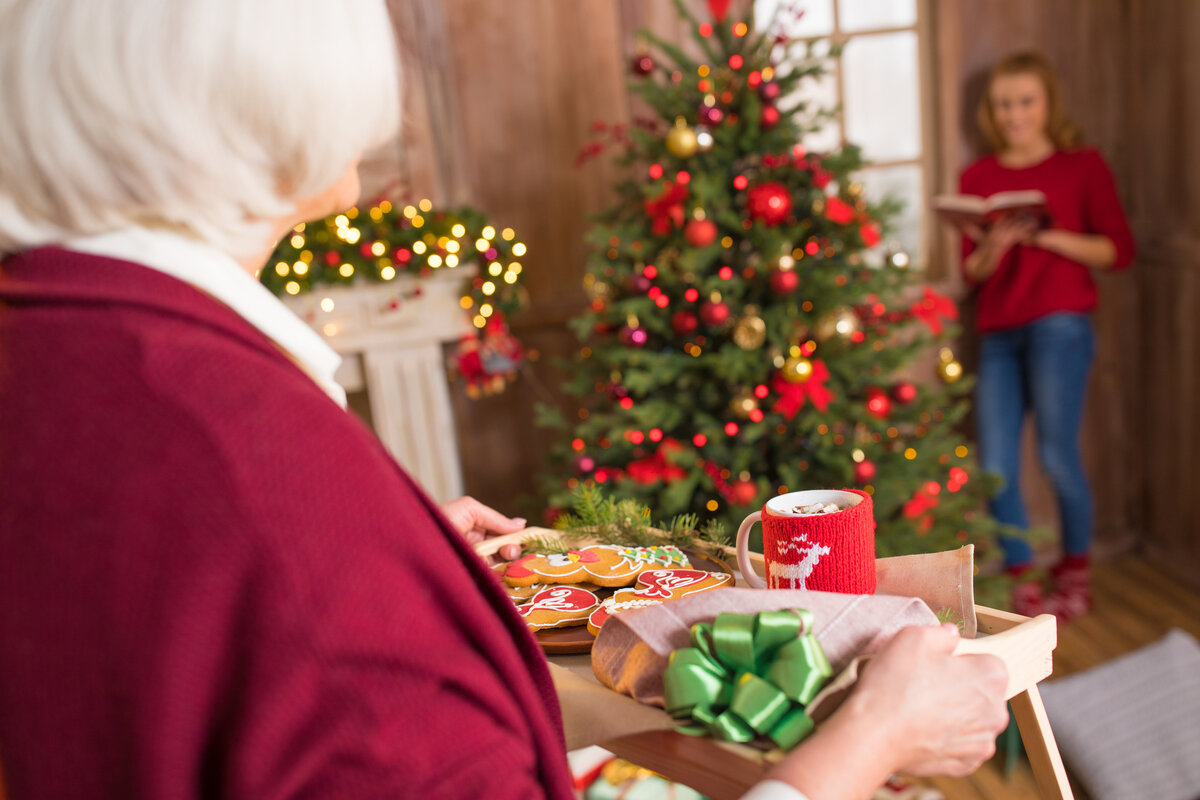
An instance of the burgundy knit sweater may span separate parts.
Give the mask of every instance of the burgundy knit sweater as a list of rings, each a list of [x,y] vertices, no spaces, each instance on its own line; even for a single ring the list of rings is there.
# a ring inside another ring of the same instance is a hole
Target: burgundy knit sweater
[[[570,798],[556,696],[537,647],[489,573],[366,428],[336,405],[258,331],[226,308],[182,282],[136,264],[47,248],[8,258],[0,266],[0,761],[11,800],[66,798],[176,799],[207,798]]]
[[[986,197],[1002,191],[1041,190],[1046,196],[1053,227],[1078,233],[1103,235],[1112,241],[1115,251],[1114,270],[1128,267],[1134,258],[1135,246],[1109,167],[1096,149],[1087,148],[1071,151],[1057,151],[1041,163],[1022,168],[1004,167],[993,154],[972,163],[960,177],[961,192]],[[1002,257],[996,271],[979,285],[976,301],[977,330],[986,333],[1019,327],[1057,312],[1088,312],[1097,305],[1097,290],[1088,266],[1034,245],[1016,245]],[[964,236],[962,242],[962,264],[975,249],[975,242]]]

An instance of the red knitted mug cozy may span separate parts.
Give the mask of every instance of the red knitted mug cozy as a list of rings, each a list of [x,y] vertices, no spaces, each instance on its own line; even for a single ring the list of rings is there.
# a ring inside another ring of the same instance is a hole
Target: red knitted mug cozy
[[[762,509],[764,555],[768,568],[768,588],[798,588],[856,594],[874,594],[876,587],[873,504],[870,495],[856,489],[846,489],[863,499],[856,505],[834,513],[806,516],[782,516],[771,512],[765,504]]]

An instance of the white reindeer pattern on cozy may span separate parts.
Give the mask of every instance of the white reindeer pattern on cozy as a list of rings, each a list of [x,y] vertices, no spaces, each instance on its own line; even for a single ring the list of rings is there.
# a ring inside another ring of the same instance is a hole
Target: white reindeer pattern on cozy
[[[829,554],[831,550],[829,546],[811,543],[804,533],[797,538],[778,543],[777,552],[779,557],[786,557],[792,552],[804,553],[802,560],[796,564],[788,564],[772,561],[769,565],[770,588],[806,589],[806,581],[811,575],[822,556]]]

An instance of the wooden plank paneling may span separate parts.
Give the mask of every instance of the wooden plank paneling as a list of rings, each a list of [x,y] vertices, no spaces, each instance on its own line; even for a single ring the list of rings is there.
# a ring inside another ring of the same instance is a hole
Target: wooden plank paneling
[[[465,200],[489,213],[498,224],[513,227],[528,247],[523,276],[530,303],[512,322],[513,331],[540,356],[503,394],[473,402],[457,391],[453,399],[468,492],[493,505],[513,511],[515,497],[532,492],[554,435],[533,426],[533,406],[537,401],[568,407],[559,390],[563,377],[553,366],[555,359],[569,355],[578,345],[564,323],[585,306],[581,283],[587,256],[583,238],[592,215],[615,201],[612,187],[621,175],[608,156],[577,167],[573,164],[595,121],[627,124],[639,111],[626,89],[638,28],[647,27],[676,41],[685,39],[685,28],[668,0],[573,0],[569,3],[534,0],[488,3],[477,0],[415,0],[417,5],[436,5],[438,13],[426,13],[424,25],[442,19],[443,30],[407,31],[404,38],[420,42],[410,50],[431,55],[410,66],[406,84],[413,93],[431,85],[442,86],[456,138],[441,135],[414,109],[405,133],[418,145],[429,143],[449,150],[467,193]],[[418,194],[444,201],[446,179],[428,167],[432,153],[422,149],[405,165]],[[426,70],[438,71],[437,81],[422,79]],[[689,7],[703,8],[701,0],[689,0]],[[393,0],[399,9],[407,0]]]

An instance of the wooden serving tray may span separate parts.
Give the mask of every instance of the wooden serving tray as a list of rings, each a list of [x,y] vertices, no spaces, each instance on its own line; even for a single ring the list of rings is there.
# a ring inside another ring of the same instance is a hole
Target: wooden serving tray
[[[621,734],[622,721],[638,715],[645,719],[648,708],[599,684],[577,657],[550,658],[552,674],[571,727],[607,731],[603,741],[594,741],[617,755],[691,787],[716,800],[739,798],[780,758],[779,752],[767,753],[747,746],[682,735],[666,728]],[[979,633],[976,639],[964,639],[955,652],[992,654],[1004,660],[1010,676],[1006,696],[1010,701],[1042,799],[1057,800],[1074,797],[1036,685],[1052,672],[1052,652],[1056,645],[1056,620],[1049,614],[1031,618],[976,605]],[[585,711],[568,714],[568,698],[582,696],[592,698],[583,705]],[[761,555],[750,554],[756,571],[765,572]],[[567,730],[567,739],[582,747],[584,743]]]

